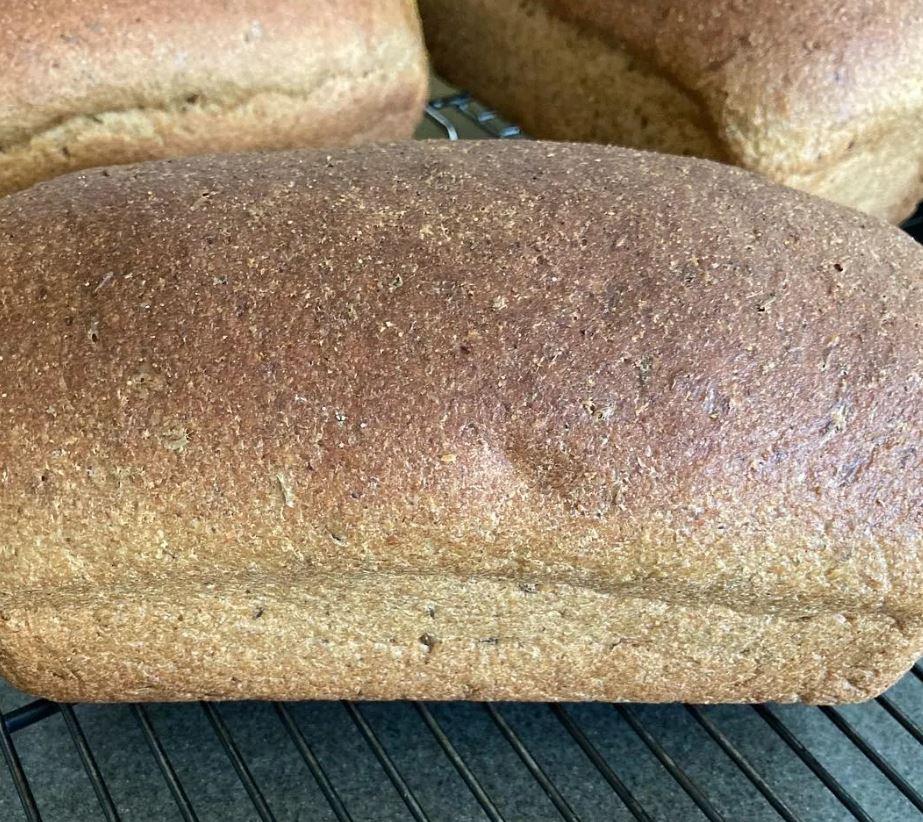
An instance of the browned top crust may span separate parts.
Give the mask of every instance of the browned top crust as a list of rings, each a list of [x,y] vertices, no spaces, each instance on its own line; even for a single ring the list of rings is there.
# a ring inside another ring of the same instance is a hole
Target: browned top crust
[[[916,617],[923,609],[923,249],[881,222],[709,162],[589,145],[430,142],[340,151],[202,158],[83,173],[47,183],[0,201],[0,592],[10,600],[62,586],[136,585],[147,575],[193,575],[202,581],[227,570],[306,568],[332,573],[363,570],[549,579],[683,602],[710,601],[756,611],[838,608]]]

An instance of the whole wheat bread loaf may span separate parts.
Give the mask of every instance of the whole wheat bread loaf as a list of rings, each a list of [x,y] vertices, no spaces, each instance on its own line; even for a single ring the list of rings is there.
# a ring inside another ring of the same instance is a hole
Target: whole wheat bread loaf
[[[777,181],[898,222],[909,214],[923,194],[923,0],[799,0],[795,2],[756,0],[419,0],[427,42],[438,71],[512,117],[536,137],[603,142],[718,159],[755,170]]]
[[[109,0],[34,0],[0,3],[0,195],[28,187],[35,182],[78,169],[211,152],[340,145],[410,137],[421,117],[427,86],[427,63],[416,5],[410,0]]]
[[[717,164],[605,147],[520,143],[427,144],[171,161],[67,176],[0,201],[0,672],[21,689],[63,700],[234,698],[413,698],[850,701],[869,697],[892,683],[923,650],[923,249],[884,223]]]

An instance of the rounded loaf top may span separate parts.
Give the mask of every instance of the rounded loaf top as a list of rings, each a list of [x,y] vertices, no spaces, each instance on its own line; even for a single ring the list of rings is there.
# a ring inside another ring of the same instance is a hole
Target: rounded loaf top
[[[315,568],[350,570],[442,568],[460,574],[535,575],[769,608],[845,602],[903,613],[920,608],[923,471],[923,250],[886,224],[713,163],[606,147],[523,143],[392,144],[351,150],[201,158],[89,172],[63,178],[0,201],[0,525],[8,536],[0,567],[21,586],[126,579],[137,574],[311,564]]]

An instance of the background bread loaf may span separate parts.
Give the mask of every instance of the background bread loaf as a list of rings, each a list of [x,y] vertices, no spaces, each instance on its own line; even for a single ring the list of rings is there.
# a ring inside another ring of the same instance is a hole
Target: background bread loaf
[[[7,3],[0,7],[0,194],[24,188],[37,181],[77,169],[165,157],[226,151],[352,144],[373,140],[410,137],[421,115],[427,84],[427,68],[415,3],[411,0],[170,0],[88,2],[84,0],[34,0],[28,3]]]
[[[520,143],[406,145],[172,161],[73,175],[0,200],[0,672],[19,688],[64,700],[357,697],[734,701],[862,699],[890,685],[923,649],[922,250],[902,234],[874,220],[717,164],[606,147]]]
[[[923,0],[848,0],[832,5],[822,0],[775,2],[746,0],[420,0],[428,48],[440,73],[502,111],[536,137],[613,143],[722,160],[753,169],[777,181],[897,222],[910,214],[923,193]]]

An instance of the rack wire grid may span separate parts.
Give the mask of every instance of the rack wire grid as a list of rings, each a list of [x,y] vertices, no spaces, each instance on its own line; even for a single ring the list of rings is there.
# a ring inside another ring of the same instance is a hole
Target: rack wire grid
[[[654,820],[887,820],[923,819],[923,669],[919,665],[885,695],[862,705],[841,707],[558,704],[270,703],[76,706],[33,700],[0,686],[0,750],[8,768],[0,771],[0,820],[268,820]],[[462,93],[432,99],[420,136],[522,138],[521,131]],[[904,226],[923,242],[923,211]]]

